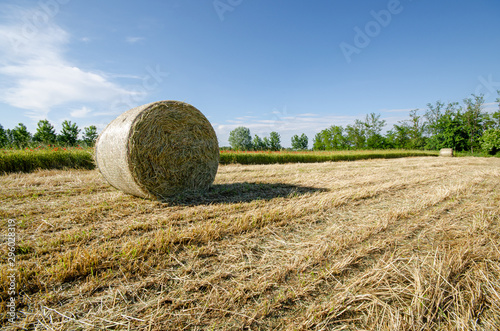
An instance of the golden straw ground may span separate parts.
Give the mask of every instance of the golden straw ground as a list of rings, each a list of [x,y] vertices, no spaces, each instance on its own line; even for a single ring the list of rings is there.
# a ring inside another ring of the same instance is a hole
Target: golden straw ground
[[[42,171],[32,174],[0,176],[0,219],[17,219],[19,241],[18,266],[20,327],[57,330],[110,328],[140,330],[271,329],[308,330],[496,330],[500,324],[500,158],[408,158],[331,163],[270,165],[221,165],[213,187],[201,199],[179,198],[164,203],[133,197],[111,188],[97,171]],[[0,284],[5,284],[5,259],[0,267]],[[8,295],[2,287],[1,297],[4,301]],[[6,256],[4,244],[0,256]]]

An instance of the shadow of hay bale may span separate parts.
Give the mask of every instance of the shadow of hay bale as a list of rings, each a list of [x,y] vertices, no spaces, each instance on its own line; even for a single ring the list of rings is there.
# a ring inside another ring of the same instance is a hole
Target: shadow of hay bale
[[[161,202],[176,205],[180,205],[191,206],[207,204],[232,203],[241,203],[250,202],[258,200],[269,200],[282,197],[284,198],[327,191],[328,189],[301,186],[289,184],[277,183],[255,183],[241,182],[243,183],[221,184],[212,185],[208,191],[196,191],[186,192],[170,197],[164,198]]]

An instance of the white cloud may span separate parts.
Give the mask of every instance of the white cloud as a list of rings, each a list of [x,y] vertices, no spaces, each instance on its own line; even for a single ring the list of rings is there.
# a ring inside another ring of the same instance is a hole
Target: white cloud
[[[75,109],[70,112],[70,116],[74,117],[75,118],[83,118],[88,117],[88,115],[92,112],[91,109],[88,108],[84,106],[83,107],[79,109]]]
[[[0,102],[29,111],[25,114],[33,119],[46,118],[49,112],[55,107],[77,103],[88,103],[109,104],[118,98],[136,95],[136,93],[123,88],[109,80],[106,74],[84,70],[73,65],[64,55],[64,48],[70,39],[70,35],[51,20],[41,22],[31,28],[32,32],[27,34],[26,19],[33,12],[16,7],[10,9],[10,18],[13,23],[0,25],[0,76],[5,83],[0,84]]]
[[[252,137],[257,134],[261,137],[268,136],[270,132],[275,131],[279,133],[281,137],[281,144],[286,147],[290,146],[291,135],[305,133],[309,138],[310,146],[312,145],[312,141],[316,133],[332,125],[340,125],[344,126],[353,123],[359,117],[354,116],[323,115],[310,113],[294,115],[284,111],[281,113],[273,110],[270,115],[272,119],[266,118],[256,119],[248,119],[244,122],[240,121],[228,120],[224,123],[214,123],[213,125],[218,137],[221,146],[228,146],[228,141],[229,133],[237,127],[242,126],[249,128],[251,132]],[[280,116],[284,114],[287,116]]]
[[[499,110],[500,108],[499,103],[497,102],[492,102],[488,103],[485,103],[483,106],[483,111],[490,113],[493,113]]]
[[[138,37],[130,36],[126,38],[126,42],[133,44],[143,40],[145,39],[142,37]]]
[[[305,133],[309,139],[309,147],[311,147],[315,134],[332,125],[336,125],[345,127],[350,124],[354,123],[356,119],[364,120],[364,116],[344,115],[335,115],[308,113],[303,113],[295,115],[287,112],[286,108],[281,112],[274,110],[264,118],[249,118],[243,121],[226,120],[226,123],[214,123],[213,125],[222,146],[228,146],[228,141],[229,133],[237,127],[242,126],[249,128],[251,132],[252,137],[256,134],[261,137],[268,136],[270,132],[275,131],[279,133],[281,137],[281,144],[286,147],[290,147],[290,140],[293,135]],[[391,111],[391,110],[380,111],[382,114],[381,119],[386,121],[385,129],[389,129],[399,121],[408,119],[409,110],[403,114],[402,110]],[[383,116],[385,112],[392,113],[388,116]]]
[[[229,132],[239,126],[245,126],[252,130],[252,134],[267,134],[272,131],[276,131],[280,133],[295,133],[302,131],[318,132],[323,129],[332,125],[341,125],[343,126],[354,123],[358,116],[346,116],[328,115],[312,114],[292,116],[289,113],[288,116],[282,118],[249,120],[245,122],[240,121],[228,120],[223,124],[219,124],[215,126],[216,131],[222,136],[229,134]]]

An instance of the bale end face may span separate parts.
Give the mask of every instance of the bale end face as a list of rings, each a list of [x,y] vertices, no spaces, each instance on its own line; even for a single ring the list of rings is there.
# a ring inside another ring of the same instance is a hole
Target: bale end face
[[[440,150],[440,152],[439,156],[444,157],[452,157],[454,156],[453,149],[451,148],[444,148]]]

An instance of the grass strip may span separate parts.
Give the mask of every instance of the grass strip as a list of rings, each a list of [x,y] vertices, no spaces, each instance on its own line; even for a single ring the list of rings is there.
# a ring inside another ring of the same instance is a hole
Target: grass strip
[[[229,164],[233,163],[246,164],[273,164],[296,163],[314,163],[332,161],[352,161],[370,159],[383,159],[398,158],[420,156],[438,156],[438,152],[428,151],[358,151],[354,152],[324,152],[318,153],[314,152],[296,153],[268,153],[264,152],[260,153],[233,153],[229,152],[221,153],[220,158],[220,164]]]
[[[94,169],[95,165],[92,153],[87,150],[74,149],[65,151],[61,150],[56,151],[52,150],[25,151],[23,150],[12,151],[0,153],[0,173],[10,173],[21,172],[25,173],[32,172],[39,169]]]
[[[316,163],[332,161],[352,161],[370,159],[383,159],[398,158],[420,156],[437,156],[439,152],[431,151],[380,150],[378,151],[349,151],[315,152],[308,151],[302,152],[222,152],[220,155],[220,164],[274,164],[297,163]],[[65,150],[42,149],[40,150],[8,150],[0,151],[0,174],[20,172],[27,173],[40,169],[86,169],[90,170],[96,167],[93,156],[93,149],[71,149]]]

